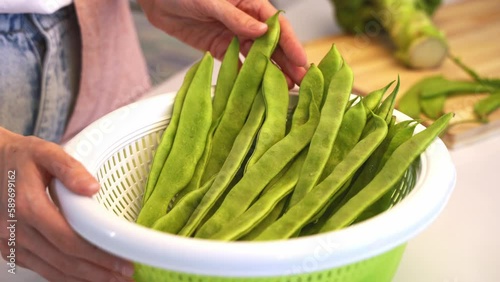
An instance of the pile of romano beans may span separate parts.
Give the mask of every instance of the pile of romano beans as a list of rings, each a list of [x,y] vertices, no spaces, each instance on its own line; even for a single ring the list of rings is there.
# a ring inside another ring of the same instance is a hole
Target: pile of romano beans
[[[415,164],[421,154],[447,126],[452,116],[447,113],[418,134],[414,132],[418,121],[410,120],[396,123],[393,111],[399,80],[391,93],[383,98],[393,82],[363,97],[352,98],[353,73],[334,45],[317,66],[312,64],[304,77],[298,92],[298,102],[290,113],[289,106],[290,93],[284,75],[270,58],[278,43],[280,28],[277,14],[268,19],[268,32],[254,42],[243,64],[239,67],[239,42],[235,37],[227,49],[218,75],[216,87],[212,88],[213,57],[208,53],[188,71],[174,101],[171,120],[163,135],[156,151],[143,197],[143,206],[137,218],[138,224],[157,230],[183,236],[219,240],[277,240],[337,230],[375,215],[391,207],[394,203],[393,193],[403,185],[410,186],[414,184],[416,171]]]

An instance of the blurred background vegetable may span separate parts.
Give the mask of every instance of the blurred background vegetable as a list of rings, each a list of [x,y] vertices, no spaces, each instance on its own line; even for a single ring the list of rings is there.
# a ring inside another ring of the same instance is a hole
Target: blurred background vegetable
[[[435,68],[440,66],[448,53],[448,46],[446,38],[443,32],[436,26],[432,20],[432,16],[441,4],[441,0],[329,0],[334,4],[337,21],[344,31],[355,34],[371,32],[372,29],[381,27],[388,34],[396,49],[394,55],[400,62],[410,68],[420,69]]]
[[[473,69],[461,61],[458,57],[450,56],[450,60],[463,70],[471,78],[467,80],[446,78],[442,75],[427,76],[418,81],[409,89],[404,93],[398,103],[398,109],[402,112],[415,119],[419,119],[423,117],[433,120],[437,119],[445,113],[445,103],[449,97],[459,95],[475,95],[480,94],[485,96],[476,101],[473,106],[474,119],[466,121],[469,122],[478,122],[489,123],[488,115],[500,107],[500,78],[487,78],[480,75]]]

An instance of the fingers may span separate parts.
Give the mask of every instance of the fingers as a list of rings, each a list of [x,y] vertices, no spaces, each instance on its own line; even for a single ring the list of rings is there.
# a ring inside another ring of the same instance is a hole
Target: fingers
[[[256,38],[264,34],[267,30],[267,25],[253,17],[236,7],[228,1],[213,1],[214,5],[210,5],[209,9],[212,9],[208,12],[211,14],[218,20],[224,24],[231,31],[238,36],[253,38]]]
[[[94,275],[95,268],[90,268],[84,273],[78,270],[80,263],[73,260],[63,260],[63,262],[58,269],[58,267],[47,262],[46,257],[47,253],[42,253],[43,259],[29,250],[23,247],[16,247],[16,266],[19,266],[30,269],[49,281],[67,281],[71,282],[108,281],[124,281],[132,281],[132,280],[111,274],[107,274],[106,276],[98,275]],[[59,270],[62,266],[66,267],[63,271]],[[97,278],[101,280],[91,280]]]
[[[283,53],[286,57],[293,64],[296,66],[303,67],[307,65],[307,56],[304,48],[301,43],[296,36],[290,23],[282,13],[280,17],[281,35],[279,45],[283,51]]]
[[[33,137],[25,137],[0,129],[0,171],[6,172],[0,175],[0,179],[1,197],[1,205],[6,207],[9,197],[6,187],[7,183],[5,178],[7,169],[15,171],[15,177],[16,262],[29,268],[39,273],[51,281],[81,281],[86,278],[90,281],[130,281],[129,277],[133,274],[133,264],[102,251],[90,244],[73,231],[46,193],[47,184],[53,175],[61,179],[65,185],[75,191],[90,195],[99,188],[94,179],[79,162],[67,155],[58,145]],[[4,210],[0,215],[0,226],[1,252],[4,257],[11,252],[6,240],[10,237],[7,227],[7,214]]]
[[[280,40],[278,46],[274,52],[272,58],[282,70],[286,76],[289,88],[293,88],[294,84],[299,85],[306,71],[307,57],[304,48],[296,36],[290,23],[285,17],[284,14],[280,14],[279,18],[281,31],[280,36]],[[262,1],[260,6],[258,8],[254,5],[248,4],[250,6],[242,6],[241,9],[251,14],[255,14],[262,19],[266,19],[274,15],[277,11],[273,5],[267,1]],[[242,44],[242,53],[247,54],[251,46],[251,41],[248,40]],[[248,1],[253,3],[258,1]]]
[[[282,48],[278,46],[274,52],[272,56],[273,61],[278,65],[285,75],[288,85],[289,89],[293,88],[295,84],[299,85],[308,69],[302,66],[298,66],[292,63],[284,53]],[[251,48],[253,42],[249,40],[242,42],[241,47],[241,53],[246,56]]]
[[[47,262],[28,250],[22,247],[18,247],[16,250],[16,266],[30,269],[49,281],[81,282],[108,281],[117,281],[130,282],[135,281],[131,278],[122,276],[115,273],[107,273],[104,275],[96,275],[95,271],[99,268],[97,267],[86,269],[79,267],[79,262],[62,264],[66,266],[65,273]],[[77,270],[82,268],[83,272],[79,270]]]
[[[53,204],[49,202],[48,198],[42,198],[37,201],[31,203],[33,210],[43,210],[43,213],[35,213],[31,215],[29,223],[52,245],[67,258],[76,257],[101,267],[109,272],[114,272],[119,273],[124,276],[130,277],[134,272],[133,264],[125,260],[116,257],[101,250],[90,244],[82,238],[72,229]],[[88,265],[82,264],[83,269],[88,268]]]
[[[100,186],[96,179],[76,160],[64,151],[61,147],[54,143],[46,142],[34,137],[29,137],[30,139],[28,146],[32,149],[34,162],[40,165],[51,175],[58,179],[70,190],[76,193],[89,196],[94,194],[98,191]]]
[[[279,16],[280,27],[281,31],[279,45],[282,49],[287,59],[291,61],[292,64],[299,67],[303,67],[307,65],[307,56],[305,50],[302,45],[295,33],[293,28],[290,22],[286,18],[286,12],[282,12]],[[260,16],[265,19],[269,18],[277,12],[277,9],[268,1],[263,1],[263,5],[260,11]]]
[[[286,55],[281,47],[278,47],[273,54],[272,59],[279,65],[282,70],[295,84],[299,85],[307,70],[305,67],[296,65],[292,62],[289,59]]]
[[[112,279],[119,279],[116,281],[128,281],[130,278],[104,268],[98,264],[72,256],[66,256],[55,246],[49,242],[37,231],[24,225],[22,229],[18,231],[20,236],[16,239],[22,247],[22,253],[18,253],[18,261],[35,269],[44,277],[52,281],[80,281],[79,278],[88,281],[112,281]]]
[[[74,267],[80,267],[78,275],[84,277],[89,275],[83,273],[91,269],[97,275],[104,276],[115,275],[119,273],[129,278],[133,273],[133,265],[129,262],[111,255],[93,246],[79,236],[69,225],[55,206],[50,200],[45,191],[45,181],[34,163],[26,162],[22,168],[18,168],[19,174],[16,180],[17,187],[16,202],[16,216],[18,224],[17,230],[18,245],[26,248],[54,267],[63,272],[68,271],[67,267],[64,267],[64,262],[74,262]],[[24,264],[32,268],[29,261]],[[1,238],[6,238],[4,234]]]
[[[54,267],[48,264],[43,260],[29,251],[22,247],[16,247],[16,255],[17,259],[16,264],[23,267],[29,267],[29,269],[37,273],[41,276],[49,281],[82,281],[84,280],[79,280],[65,276],[62,272],[58,270]]]

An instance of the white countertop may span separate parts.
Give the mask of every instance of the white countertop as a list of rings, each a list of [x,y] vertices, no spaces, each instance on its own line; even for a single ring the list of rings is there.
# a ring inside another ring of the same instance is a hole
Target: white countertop
[[[500,134],[488,139],[463,148],[452,150],[451,155],[457,171],[457,181],[455,189],[446,207],[434,223],[427,229],[415,238],[409,241],[400,266],[394,281],[409,282],[493,282],[500,281],[500,222],[497,217],[500,212],[500,185],[498,179],[499,170],[497,166],[500,155]]]
[[[500,211],[500,182],[497,175],[500,171],[496,165],[500,157],[500,133],[486,140],[450,151],[457,173],[457,181],[455,189],[446,207],[434,223],[419,235],[409,241],[394,282],[500,282],[500,221],[496,218]],[[288,0],[286,14],[300,39],[304,42],[340,32],[333,22],[332,12],[328,0],[312,0],[308,1]],[[0,281],[25,282],[45,281],[31,271],[19,269],[18,274],[12,276],[6,272],[7,266],[4,264],[0,277]],[[157,94],[176,90],[180,86],[186,70],[182,70],[151,93]]]

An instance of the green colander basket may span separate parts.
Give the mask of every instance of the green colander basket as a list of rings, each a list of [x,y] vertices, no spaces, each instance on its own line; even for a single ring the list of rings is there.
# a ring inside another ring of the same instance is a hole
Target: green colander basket
[[[57,179],[50,185],[52,195],[73,228],[84,238],[101,249],[137,263],[136,280],[141,281],[195,282],[258,281],[302,282],[365,281],[391,281],[401,259],[406,243],[433,222],[446,204],[455,184],[455,170],[447,149],[441,139],[436,139],[421,156],[418,178],[412,191],[397,204],[386,212],[338,231],[285,240],[262,242],[226,242],[188,238],[160,232],[140,226],[134,222],[140,210],[143,190],[156,147],[169,121],[175,93],[168,93],[141,100],[112,112],[93,123],[64,145],[65,150],[83,164],[101,182],[101,190],[93,197],[78,196],[67,189]],[[409,119],[404,114],[394,111],[398,120]],[[420,125],[416,131],[424,129]]]

